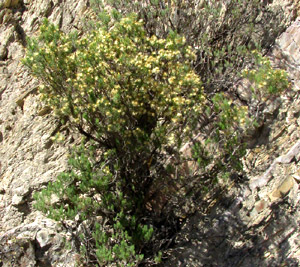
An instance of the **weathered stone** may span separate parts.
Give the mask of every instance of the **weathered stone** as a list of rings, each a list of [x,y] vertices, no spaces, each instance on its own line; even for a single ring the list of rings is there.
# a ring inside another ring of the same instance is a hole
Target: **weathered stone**
[[[14,8],[18,6],[20,1],[21,0],[0,0],[0,8]]]
[[[58,229],[49,224],[43,226],[44,216],[35,216],[35,209],[31,209],[32,202],[31,192],[37,190],[55,177],[65,168],[68,148],[62,145],[49,143],[50,134],[56,127],[56,122],[54,118],[45,116],[50,110],[43,109],[36,94],[37,82],[33,80],[29,74],[20,63],[20,59],[24,57],[24,37],[34,35],[45,14],[52,21],[61,22],[63,14],[70,16],[68,23],[66,19],[65,31],[71,29],[74,24],[68,26],[67,24],[76,18],[77,23],[81,22],[82,17],[87,1],[36,0],[38,1],[22,1],[27,8],[17,11],[19,1],[0,1],[8,8],[0,10],[0,60],[5,60],[0,62],[0,143],[0,157],[1,161],[0,176],[0,256],[2,260],[3,250],[8,247],[3,246],[5,236],[10,236],[10,240],[23,240],[24,249],[16,245],[15,250],[21,252],[16,254],[16,266],[35,266],[37,261],[53,266],[75,266],[75,261],[72,252],[63,251],[63,238],[57,235]],[[40,246],[47,249],[44,254],[40,256],[37,248]],[[3,266],[10,266],[12,257],[5,261]],[[43,239],[43,233],[50,233],[47,239]],[[76,12],[81,12],[79,18]],[[37,239],[34,237],[39,233]]]
[[[50,233],[48,230],[44,229],[42,230],[40,230],[36,235],[36,239],[39,244],[41,248],[45,247],[45,246],[50,244],[51,240]]]
[[[278,44],[281,48],[281,49],[285,50],[290,46],[293,41],[290,37],[291,37],[289,33],[288,32],[284,32],[282,36],[277,43],[278,43]]]
[[[17,206],[24,203],[24,201],[23,197],[18,195],[14,195],[12,198],[12,204],[13,206]]]
[[[37,262],[36,261],[35,253],[35,249],[32,243],[28,243],[26,247],[25,249],[24,247],[24,255],[21,256],[20,261],[20,267],[26,266],[31,267],[35,267]]]
[[[10,59],[17,59],[21,58],[24,54],[24,48],[20,43],[14,42],[10,44],[7,49],[8,49],[8,52],[7,57]]]
[[[300,176],[298,174],[294,174],[293,177],[299,184],[300,181]]]
[[[268,101],[267,104],[266,109],[262,112],[265,114],[272,114],[277,110],[278,110],[281,104],[281,102],[280,98],[276,98],[276,99],[272,101]]]
[[[25,92],[16,100],[16,103],[22,110],[24,105],[25,99],[25,98],[31,94],[35,93],[37,92],[37,88],[34,88],[30,89]]]
[[[2,20],[3,24],[7,24],[13,20],[13,15],[11,10],[9,9],[5,9],[5,10]]]
[[[39,116],[44,116],[50,113],[51,113],[52,109],[51,107],[47,106],[43,108],[36,114]]]
[[[274,202],[278,200],[282,197],[281,193],[277,188],[276,190],[269,194],[269,196],[268,196],[271,202]]]
[[[237,89],[237,93],[241,99],[247,102],[251,102],[250,101],[252,97],[251,85],[249,81],[250,80],[244,79],[238,84],[236,91]]]
[[[264,200],[262,200],[258,201],[255,205],[255,208],[258,213],[259,213],[266,209],[266,208],[268,204],[268,202]]]
[[[273,202],[283,198],[294,186],[295,182],[292,176],[289,176],[273,191],[269,194],[269,198],[271,202]]]
[[[283,196],[284,196],[293,188],[294,184],[294,179],[290,176],[284,180],[282,184],[278,187],[278,189],[282,195]]]
[[[248,227],[259,225],[262,221],[266,220],[271,213],[271,209],[268,208],[267,209],[265,205],[263,209],[259,209],[259,213],[256,208],[253,209],[250,214],[251,221],[250,222],[248,225]]]
[[[73,257],[72,252],[68,252],[66,255],[62,255],[60,252],[64,245],[63,239],[65,238],[66,233],[57,233],[62,230],[54,221],[47,219],[43,219],[39,214],[35,214],[35,221],[31,223],[24,223],[6,232],[5,235],[0,236],[1,247],[0,248],[0,252],[6,251],[6,256],[3,260],[4,266],[10,266],[11,258],[15,256],[15,261],[18,266],[37,266],[29,264],[35,264],[34,260],[40,262],[47,262],[47,266],[75,266],[75,253]],[[21,265],[22,262],[26,263],[28,265]],[[44,253],[40,253],[42,249],[44,249]]]
[[[0,60],[3,60],[7,57],[8,53],[8,49],[7,51],[8,46],[13,40],[14,36],[14,32],[15,30],[13,26],[7,27],[4,31],[0,32]]]

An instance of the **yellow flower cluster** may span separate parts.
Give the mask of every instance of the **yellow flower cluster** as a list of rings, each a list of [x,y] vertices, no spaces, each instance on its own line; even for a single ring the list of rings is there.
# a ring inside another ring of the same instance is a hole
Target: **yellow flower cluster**
[[[250,80],[254,86],[253,86],[252,90],[254,93],[254,97],[259,98],[260,100],[267,99],[267,96],[277,94],[285,90],[290,86],[287,73],[281,69],[274,69],[271,64],[270,60],[266,57],[263,56],[255,50],[251,52],[254,56],[256,61],[256,68],[249,71],[247,68],[243,70],[242,75]]]
[[[172,124],[182,124],[185,116],[201,112],[202,104],[204,98],[200,80],[189,65],[195,56],[190,47],[185,44],[185,39],[179,36],[173,36],[166,39],[160,39],[155,36],[148,37],[144,31],[142,21],[138,21],[133,17],[122,18],[110,31],[99,29],[87,34],[81,38],[74,39],[50,27],[50,34],[55,36],[55,41],[40,40],[44,41],[45,46],[36,46],[36,50],[28,55],[31,62],[38,62],[37,66],[32,67],[33,72],[44,81],[46,81],[47,86],[41,88],[42,98],[52,105],[58,115],[71,115],[71,120],[76,124],[87,124],[93,130],[106,135],[112,132],[117,132],[125,136],[140,138],[147,133],[147,124],[153,124],[153,131],[158,135],[164,135],[168,133]],[[42,32],[47,33],[47,27],[43,25]],[[48,64],[41,70],[41,64]]]

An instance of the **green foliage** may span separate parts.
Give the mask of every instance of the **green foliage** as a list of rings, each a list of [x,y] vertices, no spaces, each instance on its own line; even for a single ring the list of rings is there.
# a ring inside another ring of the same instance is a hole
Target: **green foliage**
[[[245,144],[242,140],[243,132],[247,130],[253,122],[249,116],[247,106],[237,106],[223,93],[216,93],[212,99],[211,106],[206,108],[206,114],[213,122],[206,128],[205,139],[200,138],[194,141],[194,144],[192,148],[192,155],[194,160],[197,161],[199,169],[204,173],[208,166],[214,166],[210,175],[213,177],[216,172],[218,177],[226,176],[228,172],[238,172],[242,171],[242,165],[241,160],[245,154]]]
[[[131,17],[124,19],[109,32],[102,29],[93,32],[79,39],[74,39],[75,34],[70,36],[60,32],[53,26],[45,22],[41,28],[40,43],[34,39],[29,42],[28,51],[24,64],[30,67],[33,74],[42,80],[43,84],[40,90],[42,99],[61,117],[68,116],[71,123],[91,138],[108,147],[116,148],[119,152],[125,149],[131,150],[145,151],[159,143],[164,143],[175,135],[180,140],[184,128],[188,127],[189,122],[188,118],[200,110],[198,103],[201,103],[201,89],[199,77],[191,70],[189,62],[195,57],[190,48],[185,45],[184,39],[174,34],[165,39],[159,39],[154,36],[147,37],[141,23]],[[174,126],[175,121],[180,127]]]
[[[241,140],[242,135],[241,132],[248,128],[249,120],[246,106],[238,107],[232,103],[232,101],[227,98],[222,93],[218,93],[212,98],[214,111],[218,115],[216,120],[214,124],[214,130],[211,134],[211,138],[217,145],[222,147],[217,149],[217,151],[221,151],[224,155],[217,155],[221,160],[219,165],[224,166],[226,170],[233,168],[233,169],[240,170],[242,169],[242,165],[240,161],[245,153],[245,148],[243,143]]]
[[[68,118],[68,123],[90,140],[86,148],[82,147],[71,157],[69,163],[70,171],[63,173],[36,197],[36,208],[46,213],[50,217],[57,220],[73,219],[78,215],[81,222],[101,216],[107,220],[113,233],[109,233],[104,224],[96,220],[90,223],[95,230],[92,236],[99,266],[117,261],[121,265],[134,264],[142,260],[146,244],[150,242],[154,231],[153,226],[141,222],[150,211],[147,207],[153,193],[153,185],[171,178],[173,172],[165,171],[164,161],[172,154],[178,153],[183,143],[187,141],[192,133],[191,129],[197,122],[197,114],[201,114],[204,98],[200,80],[189,64],[195,57],[190,47],[185,44],[185,39],[175,34],[171,34],[165,39],[160,39],[155,36],[147,37],[141,22],[133,16],[122,19],[109,30],[100,28],[80,38],[76,34],[66,35],[46,21],[42,25],[38,39],[30,39],[24,64],[29,67],[33,75],[40,79],[43,83],[40,90],[42,100],[53,109],[56,115],[61,118]],[[165,150],[172,145],[172,152]],[[158,249],[151,249],[154,255]]]
[[[68,219],[75,220],[75,217],[79,216],[78,220],[82,222],[89,219],[91,227],[90,234],[97,259],[97,263],[102,266],[112,263],[118,263],[124,266],[132,266],[143,259],[143,254],[139,254],[140,247],[151,240],[153,232],[153,227],[141,223],[137,209],[133,208],[138,200],[130,199],[123,194],[124,189],[126,185],[121,183],[125,181],[116,176],[118,171],[118,166],[114,165],[114,175],[108,166],[109,158],[113,152],[102,155],[102,159],[98,166],[95,161],[96,151],[92,145],[86,150],[82,145],[72,156],[69,161],[70,171],[60,174],[55,182],[51,183],[41,192],[34,195],[36,201],[35,208],[45,213],[51,218],[58,220],[64,220]],[[87,254],[87,248],[92,244],[85,244],[86,236],[82,235],[81,242],[86,245],[82,249],[83,254]]]
[[[278,35],[283,31],[285,20],[283,14],[283,9],[266,7],[263,1],[259,0],[219,1],[220,0],[200,1],[174,0],[170,1],[160,0],[93,0],[92,5],[97,21],[96,25],[103,25],[108,28],[113,26],[115,22],[119,20],[121,16],[133,13],[138,15],[138,17],[143,19],[145,30],[149,36],[154,35],[164,38],[166,38],[170,32],[175,32],[185,37],[188,43],[194,50],[197,56],[194,62],[194,67],[201,78],[206,91],[212,92],[228,89],[236,79],[241,69],[247,65],[252,59],[251,51],[256,47],[266,49],[268,49]]]
[[[247,68],[243,70],[243,76],[248,79],[253,85],[251,88],[253,93],[253,97],[261,101],[265,101],[269,98],[273,96],[277,96],[284,91],[290,87],[287,72],[281,69],[276,69],[271,66],[270,60],[266,57],[262,56],[259,52],[254,50],[252,53],[254,57],[255,64],[255,68],[249,70]]]
[[[242,141],[243,134],[253,121],[248,116],[247,108],[235,105],[223,91],[236,79],[236,75],[254,54],[249,53],[251,46],[255,46],[254,23],[260,14],[258,1],[234,1],[224,4],[220,1],[205,2],[201,5],[193,1],[124,1],[93,1],[99,23],[80,37],[77,33],[65,34],[46,20],[41,27],[39,37],[28,40],[27,54],[23,62],[42,83],[39,89],[42,101],[54,110],[55,115],[84,136],[83,144],[74,152],[69,161],[69,170],[61,174],[40,193],[35,194],[35,207],[56,220],[76,220],[81,227],[80,236],[82,259],[85,264],[104,266],[115,264],[119,266],[134,266],[140,263],[159,263],[162,258],[161,248],[168,243],[179,222],[173,210],[179,206],[178,199],[186,201],[188,195],[197,193],[197,181],[205,175],[210,181],[202,187],[208,192],[217,181],[217,177],[229,178],[231,172],[241,171],[241,160],[245,151],[245,145]],[[257,56],[256,64],[260,69],[247,77],[251,80],[264,86],[254,89],[257,95],[262,88],[268,94],[278,93],[286,87],[285,73],[271,69],[270,65],[264,58]],[[192,172],[183,170],[188,157],[182,153],[183,146],[190,141],[194,143],[191,158],[198,163],[199,170]],[[162,224],[171,228],[170,232],[161,229]],[[58,133],[55,140],[64,141]]]

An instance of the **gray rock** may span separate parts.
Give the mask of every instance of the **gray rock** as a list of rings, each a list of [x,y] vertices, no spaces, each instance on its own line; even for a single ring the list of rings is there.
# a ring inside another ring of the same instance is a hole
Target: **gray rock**
[[[0,170],[0,258],[1,259],[5,249],[7,257],[3,260],[4,266],[10,266],[14,255],[7,251],[16,251],[15,265],[20,266],[35,266],[38,260],[52,266],[75,266],[75,253],[65,250],[63,241],[65,233],[53,221],[46,219],[44,215],[36,215],[36,211],[32,207],[32,192],[38,190],[48,182],[55,179],[58,174],[66,168],[68,145],[49,143],[52,131],[57,131],[57,121],[51,116],[47,116],[51,110],[43,109],[36,91],[38,85],[20,63],[20,59],[24,57],[24,37],[34,35],[44,16],[61,25],[64,16],[64,30],[69,31],[77,23],[81,23],[82,15],[87,7],[87,1],[59,1],[41,0],[31,1],[1,0],[0,5],[0,122],[1,143],[0,150],[1,165]],[[43,255],[36,251],[37,246],[46,250]],[[17,8],[22,1],[27,8],[23,10]],[[18,25],[18,31],[24,31],[23,35],[16,31],[16,25]]]
[[[18,195],[14,195],[12,198],[12,204],[13,206],[17,206],[24,203],[24,201],[23,197]]]
[[[49,230],[45,229],[41,230],[36,234],[36,239],[42,249],[44,247],[47,245],[51,244],[51,239]]]

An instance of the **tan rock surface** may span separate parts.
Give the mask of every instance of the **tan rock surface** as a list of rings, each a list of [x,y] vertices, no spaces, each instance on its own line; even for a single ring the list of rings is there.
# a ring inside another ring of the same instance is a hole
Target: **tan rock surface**
[[[58,23],[64,31],[71,31],[73,26],[79,26],[83,18],[82,14],[87,9],[87,1],[83,0],[77,1],[59,1],[41,0],[31,1],[1,0],[0,5],[0,52],[0,164],[0,256],[5,266],[10,266],[14,256],[16,266],[34,266],[43,262],[48,266],[75,266],[74,254],[64,249],[63,239],[67,234],[57,226],[56,222],[51,221],[32,209],[32,193],[51,180],[55,179],[56,175],[65,168],[68,149],[72,144],[70,143],[71,137],[67,135],[65,143],[61,145],[53,144],[51,138],[59,129],[59,124],[51,114],[51,109],[41,106],[37,92],[37,82],[33,80],[25,69],[20,63],[20,59],[24,56],[25,37],[34,35],[44,16],[48,17],[50,21]],[[40,247],[41,254],[36,251]]]

